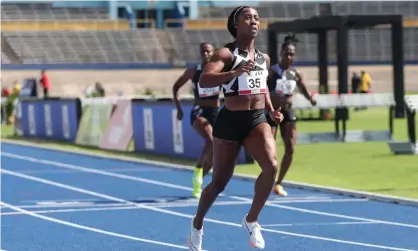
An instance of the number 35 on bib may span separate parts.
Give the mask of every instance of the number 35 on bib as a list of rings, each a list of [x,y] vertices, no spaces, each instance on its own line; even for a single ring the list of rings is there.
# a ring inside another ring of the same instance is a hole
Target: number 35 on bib
[[[238,79],[239,91],[239,95],[248,95],[255,94],[266,93],[267,79],[268,75],[268,71],[266,70],[262,70],[258,71],[250,71],[252,72],[242,74]]]

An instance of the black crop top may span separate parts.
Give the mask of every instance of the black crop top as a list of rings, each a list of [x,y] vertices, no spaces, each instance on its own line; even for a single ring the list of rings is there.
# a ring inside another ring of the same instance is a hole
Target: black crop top
[[[292,67],[288,70],[282,70],[278,64],[276,64],[271,67],[271,69],[273,73],[269,78],[268,82],[268,86],[270,93],[270,95],[292,95],[297,86],[297,78],[296,69]]]
[[[240,76],[234,78],[226,83],[222,84],[222,87],[225,97],[232,96],[257,94],[262,93],[266,93],[267,89],[267,82],[268,72],[266,64],[266,60],[264,56],[260,51],[256,50],[255,59],[255,65],[253,69],[247,74],[243,74]],[[246,51],[239,50],[234,43],[224,46],[229,49],[233,55],[233,59],[230,65],[225,66],[222,72],[227,72],[239,68],[241,65],[250,60],[249,53]]]

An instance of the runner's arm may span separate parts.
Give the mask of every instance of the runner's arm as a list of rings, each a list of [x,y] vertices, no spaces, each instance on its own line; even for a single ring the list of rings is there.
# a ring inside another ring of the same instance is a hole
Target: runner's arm
[[[184,71],[184,72],[177,80],[174,84],[172,88],[173,98],[176,106],[178,110],[181,109],[181,105],[178,96],[178,92],[181,87],[185,85],[188,81],[192,79],[196,71],[196,69],[194,66],[193,68],[189,68]]]
[[[239,76],[236,70],[226,72],[222,72],[223,68],[228,64],[232,62],[232,55],[228,48],[222,48],[216,52],[212,57],[210,62],[206,65],[203,71],[199,82],[202,88],[206,88],[215,87],[220,85],[231,80],[235,77]]]
[[[296,78],[297,78],[296,82],[299,89],[306,99],[312,102],[313,100],[312,96],[310,95],[305,84],[301,74],[297,71],[296,72]]]

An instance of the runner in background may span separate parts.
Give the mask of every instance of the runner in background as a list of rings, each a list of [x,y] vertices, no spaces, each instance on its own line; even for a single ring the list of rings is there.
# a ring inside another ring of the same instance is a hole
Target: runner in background
[[[192,85],[194,97],[194,104],[190,116],[190,121],[195,131],[204,139],[205,143],[193,174],[192,180],[193,188],[193,196],[200,199],[201,189],[203,178],[210,170],[213,164],[213,144],[212,127],[218,112],[220,104],[219,97],[220,88],[219,86],[211,88],[202,88],[199,84],[200,75],[214,53],[215,47],[210,43],[205,42],[205,43],[200,44],[200,53],[202,62],[194,67],[186,69],[182,76],[181,75],[172,88],[174,101],[177,108],[177,120],[183,120],[183,111],[178,96],[178,90],[190,80],[192,81]]]
[[[279,173],[275,186],[273,188],[273,192],[281,196],[288,196],[282,185],[282,182],[292,162],[294,150],[296,142],[296,118],[291,109],[292,105],[292,96],[297,86],[305,98],[310,101],[312,105],[316,105],[316,102],[308,92],[301,75],[293,66],[296,49],[296,45],[298,41],[294,34],[292,34],[285,37],[284,42],[282,45],[280,55],[280,62],[274,65],[270,68],[268,84],[272,103],[275,110],[280,107],[284,118],[283,122],[279,124],[281,135],[285,148],[285,152],[281,163],[281,167]],[[272,132],[275,139],[277,134],[277,125],[272,125]]]

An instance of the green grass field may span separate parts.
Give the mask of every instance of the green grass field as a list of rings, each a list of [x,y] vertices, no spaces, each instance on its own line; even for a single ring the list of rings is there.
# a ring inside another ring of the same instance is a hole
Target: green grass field
[[[388,144],[384,142],[374,143],[345,143],[297,145],[294,161],[286,180],[351,189],[418,199],[418,156],[409,155],[396,156],[391,153]],[[123,155],[127,156],[192,165],[194,161],[147,155],[130,152],[123,153],[117,152],[112,152],[72,145],[67,143],[53,142],[43,140],[25,139],[14,137],[10,126],[2,126],[2,137],[15,140],[23,140],[46,146],[65,148],[69,150],[80,150],[119,156]],[[388,128],[388,111],[384,109],[369,109],[365,111],[351,112],[348,130],[364,129],[379,129],[383,130]],[[333,131],[334,125],[333,121],[322,121],[318,122],[298,122],[298,132],[310,132]],[[394,135],[396,140],[405,140],[407,136],[405,119],[397,119],[394,125],[395,130]],[[257,175],[261,169],[256,164],[239,165],[236,169],[236,173],[250,174]],[[280,140],[278,140],[279,159],[283,151],[283,147]]]

